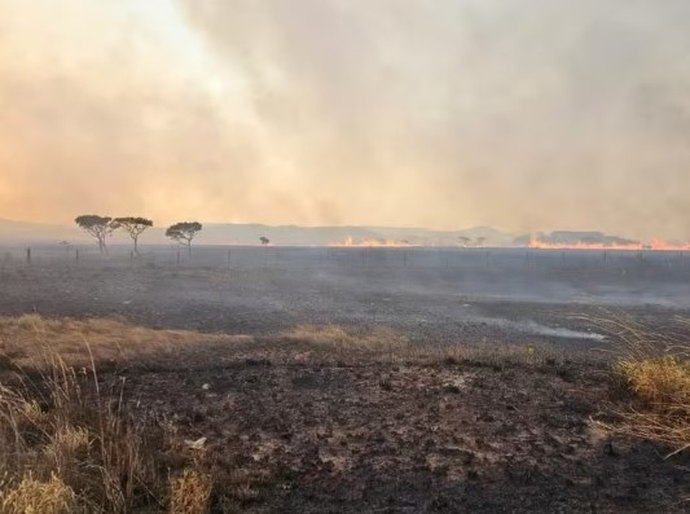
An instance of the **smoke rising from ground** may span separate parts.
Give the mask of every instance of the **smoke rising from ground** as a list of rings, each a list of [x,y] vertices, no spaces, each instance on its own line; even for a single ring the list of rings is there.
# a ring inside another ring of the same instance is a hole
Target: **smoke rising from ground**
[[[0,98],[4,117],[0,129],[0,216],[44,220],[48,218],[71,219],[76,210],[147,215],[167,221],[189,218],[277,223],[424,225],[439,229],[488,224],[515,231],[559,228],[598,229],[631,237],[690,238],[690,173],[690,64],[689,5],[684,1],[564,0],[461,0],[442,2],[385,1],[358,3],[335,0],[152,0],[143,4],[132,0],[100,5],[84,0],[1,1],[0,10]]]

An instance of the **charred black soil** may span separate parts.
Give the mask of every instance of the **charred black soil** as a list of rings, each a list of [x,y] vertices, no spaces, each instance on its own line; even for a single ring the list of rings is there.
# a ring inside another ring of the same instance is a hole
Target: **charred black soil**
[[[141,422],[164,423],[190,442],[206,438],[194,458],[213,474],[213,511],[222,512],[227,501],[246,512],[684,512],[690,508],[690,463],[684,453],[664,460],[668,449],[650,442],[617,437],[603,429],[597,420],[610,421],[630,400],[610,383],[609,363],[614,349],[594,320],[611,313],[624,314],[662,331],[669,321],[688,312],[687,284],[690,266],[682,257],[607,256],[607,260],[582,255],[556,256],[467,252],[402,253],[328,250],[235,249],[226,261],[226,250],[205,250],[178,264],[169,249],[132,261],[122,256],[103,259],[82,255],[81,261],[35,256],[32,265],[7,259],[0,272],[0,315],[17,315],[34,312],[50,317],[121,317],[148,327],[186,329],[250,336],[246,343],[227,345],[210,342],[133,362],[98,362],[102,384],[123,384],[132,411]],[[348,348],[346,343],[330,347],[328,336],[317,344],[284,335],[298,325],[342,328],[353,333],[386,329],[406,340],[404,346]],[[183,464],[167,453],[159,461],[172,474]]]

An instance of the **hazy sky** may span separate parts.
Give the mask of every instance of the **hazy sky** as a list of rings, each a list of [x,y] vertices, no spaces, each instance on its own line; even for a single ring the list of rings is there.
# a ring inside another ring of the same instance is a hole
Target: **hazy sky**
[[[685,0],[49,0],[0,0],[0,218],[68,222],[81,212],[151,216],[162,224],[179,219],[312,224],[376,224],[454,228],[485,224],[515,231],[564,228],[600,229],[629,236],[690,239],[690,4]]]

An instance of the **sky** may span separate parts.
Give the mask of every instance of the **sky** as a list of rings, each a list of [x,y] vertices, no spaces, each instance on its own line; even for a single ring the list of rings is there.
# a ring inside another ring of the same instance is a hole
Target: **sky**
[[[681,0],[262,0],[0,0],[0,218],[68,224],[77,214],[145,215],[162,225],[183,219],[279,224],[420,226],[444,230],[485,224],[513,232],[562,229],[596,229],[629,237],[690,240],[690,2]]]

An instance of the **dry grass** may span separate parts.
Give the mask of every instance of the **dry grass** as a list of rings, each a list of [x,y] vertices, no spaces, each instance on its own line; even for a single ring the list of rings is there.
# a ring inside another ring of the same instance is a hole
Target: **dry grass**
[[[0,514],[29,513],[117,513],[137,511],[156,512],[203,513],[208,511],[213,485],[209,474],[188,470],[169,481],[170,473],[193,462],[193,469],[214,469],[202,453],[188,451],[170,420],[136,418],[129,412],[124,394],[126,382],[110,375],[110,386],[97,376],[97,364],[115,359],[123,363],[148,357],[153,359],[198,345],[236,343],[233,348],[251,344],[253,339],[241,336],[211,335],[188,331],[155,330],[137,327],[123,321],[108,319],[50,319],[32,315],[16,318],[0,318],[0,359],[0,406]],[[218,488],[218,500],[227,512],[241,511],[241,504],[254,498],[251,480],[242,479]]]
[[[299,325],[281,334],[281,340],[298,345],[293,349],[292,358],[296,362],[349,361],[360,362],[364,353],[368,362],[381,361],[395,363],[411,362],[431,365],[446,361],[497,368],[509,366],[531,366],[535,367],[560,365],[567,360],[565,352],[555,345],[541,344],[507,345],[487,344],[480,345],[454,344],[419,344],[411,342],[406,336],[390,328],[378,326],[371,328],[348,328],[330,324],[328,325]],[[592,356],[579,355],[575,352],[569,352],[570,358],[588,358]]]
[[[627,358],[618,363],[614,369],[615,376],[626,386],[636,400],[635,405],[621,414],[623,422],[612,428],[616,431],[639,438],[655,440],[667,445],[672,449],[671,455],[690,448],[690,365],[677,357],[668,355],[643,358]]]
[[[645,439],[655,440],[671,448],[671,455],[690,449],[690,360],[690,345],[684,342],[690,323],[680,318],[662,334],[630,319],[617,317],[607,322],[619,345],[619,351],[622,355],[613,366],[614,382],[625,389],[631,396],[633,401],[628,409],[618,413],[623,422],[606,427],[619,433]]]
[[[51,367],[38,379],[9,386],[0,385],[0,452],[5,457],[0,464],[0,475],[6,478],[0,490],[4,509],[10,512],[31,512],[36,504],[35,512],[122,512],[140,504],[157,504],[159,479],[154,464],[154,430],[136,423],[125,411],[122,403],[100,393],[94,369],[86,376],[68,366],[57,357],[53,357]]]
[[[171,480],[170,491],[170,510],[171,514],[206,514],[209,510],[209,504],[212,488],[212,483],[210,477],[195,470],[187,469],[178,477]]]
[[[617,373],[624,378],[631,391],[650,409],[656,409],[662,406],[685,406],[690,407],[690,365],[677,357],[666,355],[667,356],[653,357],[640,359],[628,358],[623,359],[616,364],[615,369]]]
[[[74,491],[61,480],[57,475],[53,474],[45,481],[40,481],[33,478],[29,473],[17,485],[0,484],[0,511],[4,514],[73,514],[83,510],[79,505]]]
[[[167,501],[167,481],[158,470],[156,461],[169,446],[164,426],[155,424],[143,424],[128,413],[123,395],[125,382],[120,382],[118,387],[104,391],[96,372],[96,362],[132,359],[172,350],[181,345],[195,344],[220,337],[184,331],[160,331],[136,327],[122,321],[97,319],[80,321],[71,319],[54,320],[31,315],[17,318],[0,318],[0,354],[13,372],[0,377],[0,476],[6,477],[0,486],[1,512],[125,512],[137,508],[160,511]]]
[[[207,334],[194,331],[180,330],[158,330],[137,326],[122,320],[97,318],[80,320],[68,318],[51,319],[36,315],[25,315],[20,317],[0,317],[0,356],[7,366],[10,362],[16,366],[38,368],[46,366],[45,357],[57,354],[70,366],[83,367],[90,367],[90,357],[86,347],[88,345],[95,361],[100,363],[127,362],[154,357],[158,359],[168,356],[174,356],[179,349],[206,343],[227,343],[231,344],[251,342],[250,337],[219,334]]]

